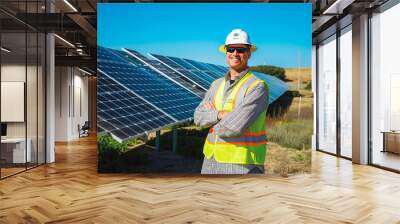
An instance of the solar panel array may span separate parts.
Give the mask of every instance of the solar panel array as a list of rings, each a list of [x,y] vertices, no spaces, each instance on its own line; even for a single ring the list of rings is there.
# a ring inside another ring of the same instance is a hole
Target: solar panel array
[[[100,47],[98,51],[99,58],[98,69],[101,73],[107,75],[120,83],[125,87],[150,102],[158,108],[171,116],[177,121],[189,119],[193,116],[193,112],[201,100],[200,97],[185,89],[168,79],[160,75],[156,71],[152,70],[139,61],[131,58],[122,51],[102,48]]]
[[[192,119],[194,111],[213,81],[226,74],[228,68],[223,66],[200,62],[188,59],[151,54],[150,57],[146,57],[138,52],[130,49],[116,50],[98,46],[98,126],[98,131],[111,133],[118,140],[124,140],[142,135],[146,133],[160,129],[167,126],[183,122]],[[269,102],[271,103],[288,90],[287,84],[273,76],[252,72],[258,77],[266,81],[269,87]]]
[[[191,73],[201,77],[206,81],[207,90],[211,84],[214,80],[223,76],[229,70],[222,66],[207,63],[203,63],[192,60],[180,58],[164,56],[154,54],[150,54],[162,63],[170,67],[178,72],[183,71],[187,71],[187,73],[181,73],[184,74]],[[277,99],[285,92],[288,90],[288,85],[281,80],[273,76],[253,71],[253,74],[267,83],[269,88],[269,103],[273,102]],[[191,67],[188,66],[189,63]]]
[[[174,122],[174,120],[170,117],[129,90],[120,85],[110,77],[104,74],[98,74],[98,103],[97,107],[98,127],[103,130],[106,130],[111,133],[117,138],[121,140],[125,140],[132,136],[136,136],[151,130],[156,130]]]

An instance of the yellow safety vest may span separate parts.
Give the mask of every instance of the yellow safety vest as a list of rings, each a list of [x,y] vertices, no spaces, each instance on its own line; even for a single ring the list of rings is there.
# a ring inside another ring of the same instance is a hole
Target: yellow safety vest
[[[212,127],[210,130],[203,149],[203,154],[209,159],[214,155],[215,160],[221,163],[252,164],[263,165],[265,160],[267,139],[265,127],[266,109],[265,109],[256,120],[246,131],[241,133],[239,136],[231,137],[221,137],[215,134]],[[224,90],[226,82],[224,77],[214,96],[214,103],[216,110],[230,112],[234,109],[235,104],[238,100],[238,94],[242,88],[247,88],[245,91],[247,92],[258,84],[262,82],[267,90],[267,84],[262,80],[258,79],[249,71],[237,84],[227,98],[224,105],[223,100]]]

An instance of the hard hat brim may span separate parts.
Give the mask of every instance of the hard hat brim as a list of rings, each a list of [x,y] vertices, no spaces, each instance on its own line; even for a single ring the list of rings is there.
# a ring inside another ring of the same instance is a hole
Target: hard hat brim
[[[220,52],[226,54],[226,50],[225,46],[227,45],[222,45],[218,48]],[[250,49],[251,52],[253,52],[257,50],[257,47],[254,45],[250,45],[251,48]]]

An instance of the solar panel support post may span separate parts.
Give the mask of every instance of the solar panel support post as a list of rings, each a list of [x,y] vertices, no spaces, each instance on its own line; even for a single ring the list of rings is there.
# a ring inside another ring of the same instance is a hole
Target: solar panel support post
[[[172,149],[174,153],[176,153],[177,145],[177,131],[176,127],[173,127],[172,130],[173,134],[172,132]]]
[[[159,152],[160,150],[160,130],[157,130],[156,133],[156,143],[155,141],[156,148],[156,152]]]

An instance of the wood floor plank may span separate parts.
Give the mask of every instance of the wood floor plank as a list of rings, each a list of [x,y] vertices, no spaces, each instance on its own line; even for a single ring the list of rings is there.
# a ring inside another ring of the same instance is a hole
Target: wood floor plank
[[[313,152],[312,174],[301,174],[285,177],[266,175],[218,177],[187,175],[183,176],[115,174],[97,174],[97,162],[96,137],[90,137],[77,141],[56,145],[56,163],[42,166],[0,181],[0,223],[174,223],[386,223],[400,223],[400,175],[368,166],[355,165],[348,161],[318,152]]]

